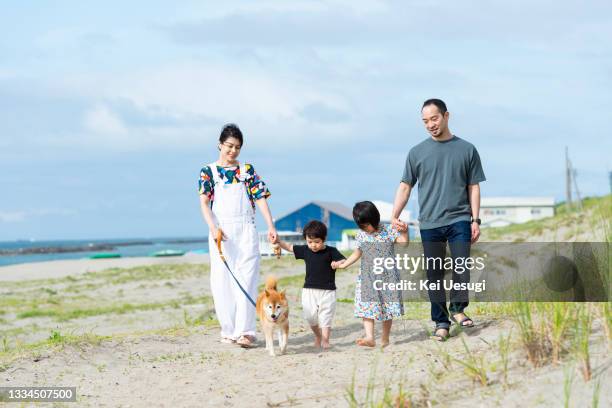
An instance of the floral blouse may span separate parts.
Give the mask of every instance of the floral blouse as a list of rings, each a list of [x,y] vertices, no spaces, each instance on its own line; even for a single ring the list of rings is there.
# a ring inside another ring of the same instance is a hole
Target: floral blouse
[[[247,192],[253,208],[255,208],[255,201],[264,198],[268,198],[271,194],[264,182],[255,171],[253,165],[246,163],[245,168],[247,173],[252,176],[248,181],[248,185]],[[213,174],[210,166],[205,166],[201,169],[198,183],[199,187],[199,194],[205,194],[210,201],[211,207],[214,200]],[[239,183],[240,170],[239,166],[224,167],[216,165],[220,179],[227,184]]]
[[[399,236],[399,232],[389,224],[382,224],[380,230],[373,234],[366,233],[365,231],[361,230],[358,231],[355,237],[355,239],[359,248],[363,247],[362,243],[387,242],[395,242]]]

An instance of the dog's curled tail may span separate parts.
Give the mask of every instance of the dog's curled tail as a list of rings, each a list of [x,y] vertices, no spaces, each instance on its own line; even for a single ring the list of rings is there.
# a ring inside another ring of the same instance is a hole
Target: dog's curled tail
[[[265,283],[265,289],[270,290],[277,290],[277,278],[274,276],[271,275],[267,276]]]

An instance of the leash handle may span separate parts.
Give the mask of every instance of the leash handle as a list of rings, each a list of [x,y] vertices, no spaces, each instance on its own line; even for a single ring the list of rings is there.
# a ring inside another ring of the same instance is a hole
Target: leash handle
[[[217,230],[217,234],[216,238],[217,248],[220,256],[224,261],[225,259],[225,258],[222,251],[221,244],[223,234],[222,230],[218,228]]]

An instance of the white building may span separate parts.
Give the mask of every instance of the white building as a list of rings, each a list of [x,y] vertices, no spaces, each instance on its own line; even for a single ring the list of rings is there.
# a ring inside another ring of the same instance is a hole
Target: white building
[[[347,250],[356,248],[355,236],[358,230],[359,229],[347,229],[342,231],[342,238],[337,246],[339,250]],[[390,223],[393,209],[393,204],[388,202],[376,200],[377,201],[372,201],[377,208],[380,214],[380,223]],[[407,210],[403,210],[400,215],[400,220],[407,222],[410,226],[414,234],[414,226],[418,224],[410,218],[411,213]]]
[[[393,203],[382,201],[377,200],[373,202],[379,211],[381,219],[379,220],[383,223],[390,223],[392,215],[393,207]],[[411,213],[407,210],[403,210],[400,215],[400,219],[403,221],[408,222],[412,219],[410,217]]]
[[[494,227],[506,226],[511,224],[528,222],[529,221],[553,216],[555,206],[554,197],[481,197],[480,217],[483,226]]]

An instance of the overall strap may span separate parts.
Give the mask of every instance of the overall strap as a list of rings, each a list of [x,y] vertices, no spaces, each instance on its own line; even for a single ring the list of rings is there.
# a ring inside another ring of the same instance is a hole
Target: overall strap
[[[213,178],[212,183],[213,181],[213,189],[215,185],[221,183],[221,179],[218,172],[216,162],[213,162],[208,165],[211,171]]]
[[[213,194],[214,194],[215,187],[216,185],[221,183],[221,180],[217,169],[216,162],[213,162],[207,165],[210,168],[212,176],[212,181],[211,179]],[[212,210],[214,203],[214,195],[213,198],[210,202],[210,207]]]
[[[245,182],[248,186],[248,180],[252,179],[251,178],[251,175],[247,172],[246,165],[246,163],[242,162],[240,162],[239,166],[240,180],[241,182]]]

